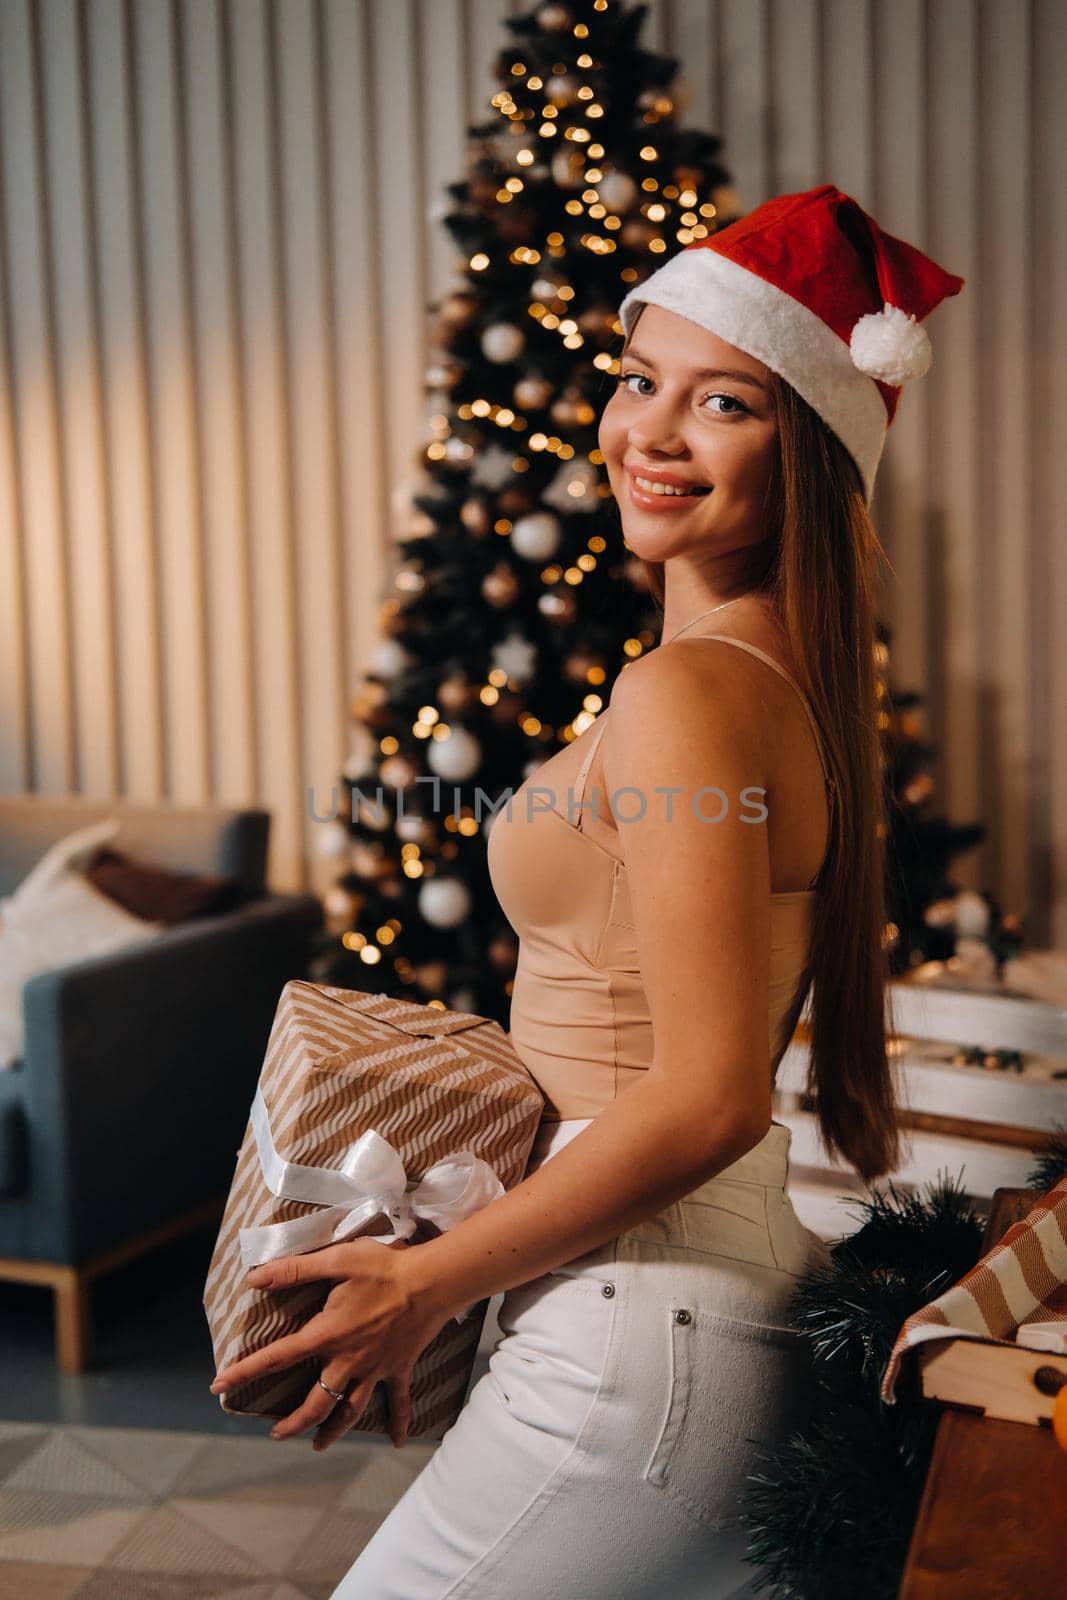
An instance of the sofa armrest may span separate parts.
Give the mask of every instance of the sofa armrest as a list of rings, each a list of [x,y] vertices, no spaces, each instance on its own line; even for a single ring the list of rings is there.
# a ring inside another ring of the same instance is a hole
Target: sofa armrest
[[[227,1190],[280,993],[289,978],[306,975],[312,937],[324,918],[320,901],[312,895],[269,895],[222,916],[195,919],[144,943],[37,975],[22,989],[25,1027],[24,1092],[30,1143],[28,1168],[34,1213],[46,1219],[52,1239],[45,1258],[77,1262],[157,1226]]]

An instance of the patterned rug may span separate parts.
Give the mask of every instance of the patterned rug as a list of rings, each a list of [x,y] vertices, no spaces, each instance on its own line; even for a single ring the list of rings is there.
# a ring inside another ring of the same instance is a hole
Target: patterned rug
[[[0,1423],[0,1600],[234,1600],[326,1600],[375,1529],[437,1447],[415,1441],[396,1452],[388,1442],[342,1441],[320,1454],[312,1452],[310,1438],[286,1441],[152,1430]]]

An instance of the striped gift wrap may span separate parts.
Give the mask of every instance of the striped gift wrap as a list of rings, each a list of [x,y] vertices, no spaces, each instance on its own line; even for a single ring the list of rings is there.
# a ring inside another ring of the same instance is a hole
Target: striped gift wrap
[[[498,1022],[477,1015],[294,979],[281,992],[257,1089],[278,1157],[306,1168],[338,1170],[356,1140],[369,1129],[389,1142],[404,1165],[409,1192],[432,1166],[465,1150],[487,1163],[506,1191],[522,1180],[542,1114],[544,1099]],[[240,1230],[294,1222],[324,1208],[279,1196],[269,1189],[250,1115],[205,1285],[204,1300],[217,1370],[298,1329],[321,1308],[332,1286],[327,1280],[269,1292],[248,1286]],[[460,1413],[489,1300],[482,1300],[462,1320],[451,1318],[412,1368],[410,1437],[439,1438]],[[226,1411],[276,1418],[288,1415],[303,1401],[322,1367],[316,1358],[233,1389],[221,1400]],[[385,1386],[380,1382],[356,1428],[366,1432],[389,1433]],[[392,1223],[381,1210],[358,1229],[359,1236],[392,1235]],[[420,1222],[411,1247],[437,1230],[430,1223]]]
[[[1067,1323],[1067,1176],[1045,1193],[1021,1220],[1008,1229],[996,1246],[978,1261],[956,1284],[908,1318],[901,1328],[881,1379],[882,1400],[892,1404],[902,1362],[909,1352],[930,1342],[960,1338],[1019,1348],[1014,1337],[1020,1327],[1030,1323]]]

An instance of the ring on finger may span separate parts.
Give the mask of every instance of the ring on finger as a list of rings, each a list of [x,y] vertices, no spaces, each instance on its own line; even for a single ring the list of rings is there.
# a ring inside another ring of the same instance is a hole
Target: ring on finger
[[[347,1397],[347,1391],[339,1392],[331,1388],[325,1384],[321,1377],[318,1377],[317,1382],[321,1388],[338,1402],[343,1402]]]

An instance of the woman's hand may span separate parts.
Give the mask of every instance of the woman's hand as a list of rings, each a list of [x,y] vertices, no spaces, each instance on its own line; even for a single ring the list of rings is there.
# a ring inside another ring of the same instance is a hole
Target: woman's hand
[[[392,1443],[399,1448],[405,1440],[411,1417],[410,1373],[418,1358],[448,1320],[449,1310],[427,1304],[412,1293],[406,1268],[406,1241],[398,1240],[385,1247],[372,1238],[362,1238],[264,1264],[248,1272],[247,1282],[257,1289],[279,1289],[311,1281],[336,1280],[321,1310],[298,1331],[277,1340],[221,1370],[210,1387],[215,1394],[260,1377],[282,1371],[310,1357],[322,1358],[321,1382],[346,1397],[338,1402],[316,1382],[299,1408],[276,1423],[270,1436],[283,1439],[319,1427],[313,1448],[322,1450],[352,1427],[365,1412],[377,1381],[387,1383]]]

